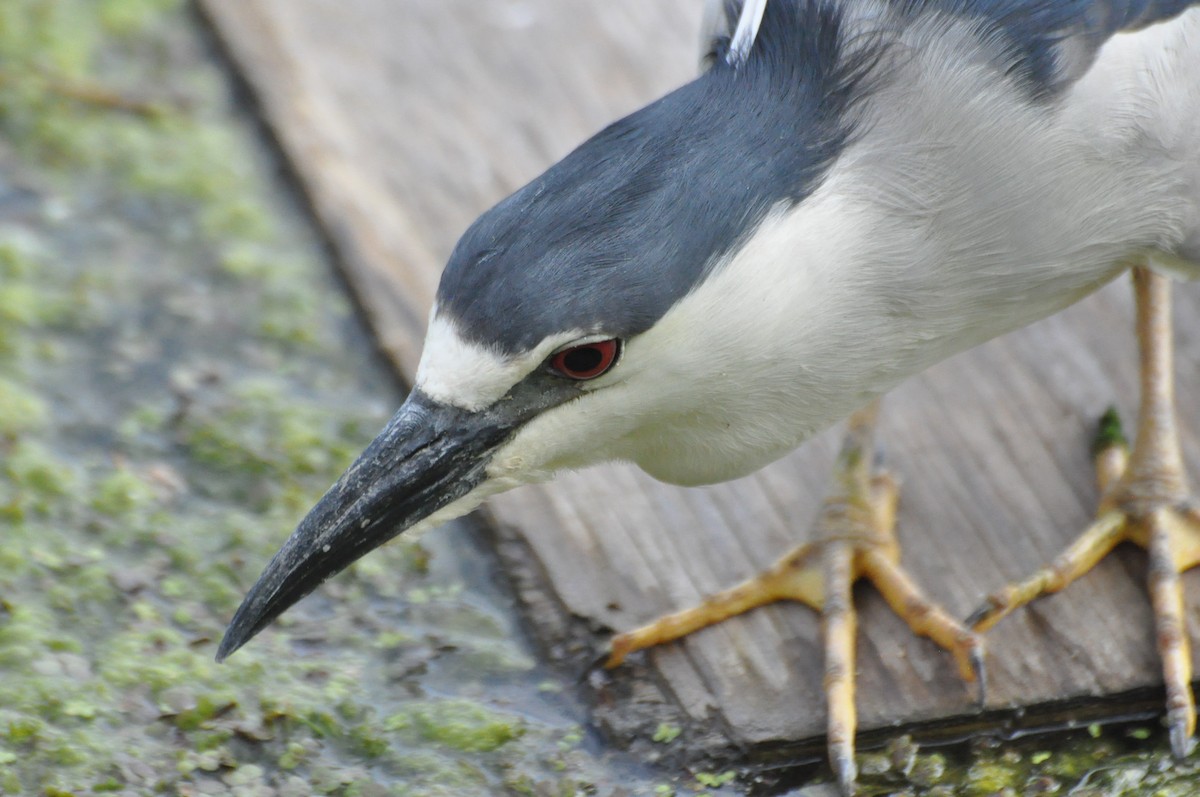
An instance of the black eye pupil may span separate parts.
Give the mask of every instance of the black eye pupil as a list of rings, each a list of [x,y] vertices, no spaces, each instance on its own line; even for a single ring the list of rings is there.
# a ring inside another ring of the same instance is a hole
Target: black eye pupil
[[[620,351],[620,341],[616,338],[592,343],[586,343],[563,350],[554,355],[549,362],[550,369],[561,376],[580,381],[593,379],[607,372],[614,363]]]
[[[587,373],[597,368],[601,365],[604,355],[598,348],[584,346],[567,352],[563,360],[563,365],[568,371],[578,373]]]

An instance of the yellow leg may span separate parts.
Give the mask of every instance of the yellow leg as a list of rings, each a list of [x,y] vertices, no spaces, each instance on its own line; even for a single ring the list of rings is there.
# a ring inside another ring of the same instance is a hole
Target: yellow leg
[[[1042,595],[1058,591],[1089,570],[1118,543],[1129,540],[1147,549],[1149,556],[1149,589],[1155,616],[1157,641],[1167,693],[1167,717],[1173,752],[1181,758],[1191,750],[1197,715],[1191,689],[1192,665],[1184,618],[1184,601],[1180,573],[1200,563],[1200,510],[1190,503],[1178,438],[1174,400],[1169,280],[1139,266],[1132,272],[1137,304],[1137,331],[1141,364],[1141,403],[1136,444],[1130,452],[1114,412],[1102,419],[1095,461],[1098,482],[1102,493],[1099,519],[1049,566],[1028,579],[995,592],[967,621],[977,632],[988,629],[1013,610]]]
[[[854,744],[857,721],[855,702],[855,645],[857,620],[851,597],[853,581],[862,576],[873,582],[891,606],[917,634],[928,636],[957,657],[964,679],[982,681],[982,645],[977,635],[925,599],[898,564],[900,552],[894,533],[898,491],[893,480],[871,470],[873,439],[879,402],[851,416],[836,470],[836,486],[821,508],[812,535],[815,541],[790,551],[765,572],[707,600],[697,607],[670,615],[637,629],[618,635],[611,641],[606,666],[614,667],[635,651],[673,640],[764,604],[787,599],[801,602],[822,613],[825,660],[825,687],[828,710],[827,730],[830,761],[844,794],[853,794],[856,775]]]
[[[1157,646],[1162,660],[1166,690],[1167,720],[1173,751],[1182,758],[1192,749],[1196,720],[1195,702],[1190,686],[1192,675],[1191,652],[1184,619],[1184,598],[1180,574],[1182,570],[1196,563],[1178,558],[1178,541],[1190,532],[1193,547],[1200,534],[1200,528],[1172,528],[1180,521],[1166,509],[1160,509],[1145,519],[1144,524],[1149,536],[1149,585],[1155,617]]]
[[[855,699],[855,675],[857,616],[852,601],[854,546],[849,541],[833,540],[825,545],[824,565],[827,587],[822,615],[825,663],[824,686],[827,704],[827,749],[831,765],[844,793],[853,794],[857,774],[855,755],[855,735],[857,727],[857,715]]]

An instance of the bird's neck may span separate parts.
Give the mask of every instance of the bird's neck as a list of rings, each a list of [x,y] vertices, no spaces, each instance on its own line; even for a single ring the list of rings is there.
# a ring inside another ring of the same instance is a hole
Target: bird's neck
[[[1053,101],[1036,103],[1012,81],[999,80],[984,64],[959,58],[953,42],[911,48],[865,105],[860,131],[813,194],[794,207],[780,207],[766,218],[744,246],[645,335],[641,345],[660,348],[659,362],[682,358],[677,341],[690,338],[698,361],[674,363],[678,370],[709,374],[693,394],[673,397],[655,435],[634,458],[658,477],[685,483],[729,478],[757,468],[891,387],[948,356],[1063,309],[1121,273],[1131,256],[1149,249],[1184,251],[1200,225],[1200,109],[1194,75],[1200,74],[1200,46],[1170,48],[1171,41],[1200,41],[1200,11],[1174,22],[1116,39],[1077,86]],[[1164,81],[1153,95],[1127,83]],[[1173,57],[1161,62],[1164,45]]]

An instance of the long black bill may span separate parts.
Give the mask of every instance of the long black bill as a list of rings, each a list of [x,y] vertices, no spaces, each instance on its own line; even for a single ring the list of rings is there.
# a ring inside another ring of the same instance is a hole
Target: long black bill
[[[220,644],[216,659],[223,660],[325,580],[364,555],[472,490],[483,481],[490,456],[523,422],[528,413],[487,410],[475,413],[434,402],[415,391],[370,446],[312,509],[267,566],[238,609]]]

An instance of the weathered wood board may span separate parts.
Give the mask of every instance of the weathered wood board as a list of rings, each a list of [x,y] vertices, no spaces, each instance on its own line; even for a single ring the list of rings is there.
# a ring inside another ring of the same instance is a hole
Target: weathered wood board
[[[404,374],[412,374],[438,273],[456,238],[478,213],[532,177],[604,124],[690,78],[697,66],[698,0],[200,0],[290,158],[384,347]],[[914,576],[953,613],[964,616],[985,593],[1036,568],[1088,523],[1096,498],[1087,450],[1094,419],[1114,399],[1129,417],[1136,405],[1136,367],[1130,294],[1123,280],[1067,312],[944,363],[901,387],[886,401],[882,435],[892,467],[904,480],[899,532]],[[661,485],[629,467],[611,466],[565,476],[550,486],[521,489],[492,502],[488,516],[533,613],[533,629],[554,656],[578,663],[580,630],[629,628],[754,573],[804,536],[825,488],[838,433],[832,431],[752,477],[709,488],[688,490]],[[824,721],[817,619],[801,607],[768,608],[659,650],[597,690],[596,718],[616,734],[628,737],[660,720],[683,720],[700,746],[763,749],[820,735]],[[990,636],[991,707],[1032,706],[1083,695],[1112,695],[1160,683],[1141,553],[1125,549],[1076,586],[1006,620]],[[972,691],[958,683],[950,657],[908,633],[872,591],[857,593],[861,611],[859,701],[863,729],[972,715]],[[1200,287],[1177,290],[1179,384],[1188,462],[1200,471]],[[1199,632],[1200,582],[1189,574],[1188,618],[1193,636]]]

